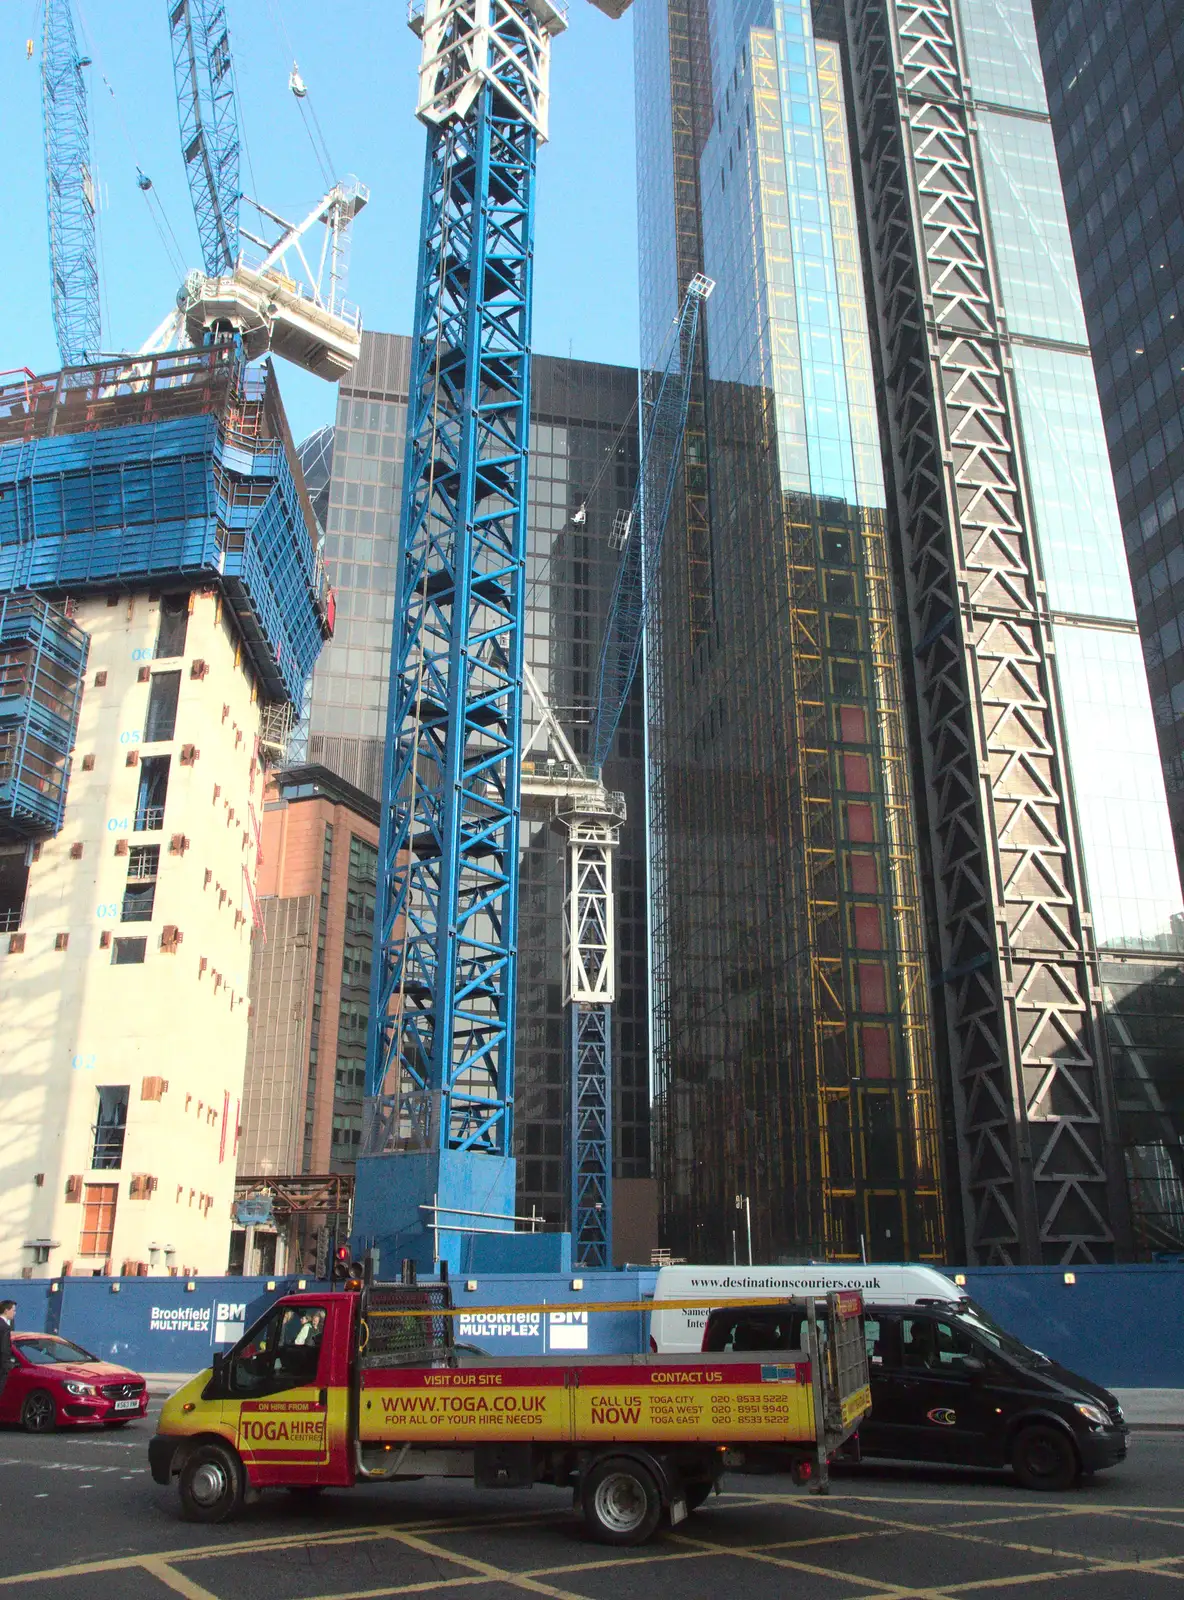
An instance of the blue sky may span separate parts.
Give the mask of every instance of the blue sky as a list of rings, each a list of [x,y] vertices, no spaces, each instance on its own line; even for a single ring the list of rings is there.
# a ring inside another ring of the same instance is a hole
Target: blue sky
[[[406,27],[399,0],[227,0],[250,168],[244,167],[244,187],[283,215],[303,214],[322,193],[320,171],[287,80],[294,52],[338,174],[354,174],[370,186],[371,203],[355,223],[349,294],[361,307],[366,327],[410,333],[425,134],[413,115],[418,43]],[[553,56],[552,138],[540,156],[535,287],[535,348],[541,352],[633,365],[637,358],[636,240],[631,22],[611,22],[582,0],[573,0],[569,30],[556,41]],[[105,348],[137,348],[169,310],[180,281],[135,180],[137,164],[150,176],[187,267],[201,264],[181,161],[165,0],[74,0],[84,51],[94,57],[89,83],[101,201],[101,271]],[[39,75],[40,21],[38,0],[0,0],[0,91],[5,159],[0,165],[0,209],[9,238],[5,314],[0,322],[0,366],[52,370],[58,363],[50,312]],[[280,381],[297,439],[334,416],[335,388],[278,362]],[[25,58],[29,37],[36,40],[33,60]]]

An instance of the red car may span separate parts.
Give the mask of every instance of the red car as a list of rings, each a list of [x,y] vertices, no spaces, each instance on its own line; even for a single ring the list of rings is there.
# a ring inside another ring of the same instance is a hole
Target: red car
[[[149,1401],[144,1377],[132,1371],[97,1358],[76,1344],[55,1335],[17,1333],[12,1336],[12,1349],[18,1364],[10,1371],[0,1399],[0,1423],[19,1424],[32,1433],[49,1432],[60,1426],[120,1426],[145,1416]]]

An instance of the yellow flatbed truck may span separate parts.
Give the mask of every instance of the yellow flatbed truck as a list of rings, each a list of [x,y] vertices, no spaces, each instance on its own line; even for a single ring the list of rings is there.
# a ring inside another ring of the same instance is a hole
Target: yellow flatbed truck
[[[787,1472],[825,1492],[828,1461],[871,1407],[861,1309],[856,1294],[807,1301],[806,1349],[779,1353],[775,1364],[735,1352],[704,1356],[609,1355],[499,1358],[457,1348],[452,1335],[455,1314],[447,1285],[371,1285],[341,1292],[286,1295],[224,1356],[167,1400],[149,1450],[152,1475],[161,1484],[177,1481],[183,1516],[202,1523],[228,1520],[267,1487],[310,1493],[326,1488],[431,1476],[470,1478],[479,1488],[521,1488],[540,1483],[571,1489],[594,1537],[611,1544],[640,1544],[666,1515],[675,1524],[702,1503],[727,1467]],[[647,1310],[644,1304],[586,1309]]]

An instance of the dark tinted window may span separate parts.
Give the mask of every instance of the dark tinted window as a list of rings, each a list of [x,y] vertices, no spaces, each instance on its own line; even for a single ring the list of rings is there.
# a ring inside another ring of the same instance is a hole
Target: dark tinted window
[[[169,776],[170,757],[166,755],[146,757],[140,761],[140,779],[135,824],[135,831],[156,830],[162,828]]]
[[[804,1315],[800,1310],[788,1309],[784,1311],[755,1314],[750,1311],[716,1314],[711,1317],[704,1349],[714,1352],[752,1352],[778,1350],[800,1350],[803,1346],[804,1330],[802,1326]]]
[[[157,659],[184,655],[187,632],[189,595],[167,595],[162,598],[159,630],[155,651]]]
[[[157,742],[172,739],[174,734],[181,676],[180,671],[156,672],[152,677],[143,737],[145,742]]]
[[[129,1088],[125,1086],[107,1086],[98,1089],[98,1105],[91,1165],[93,1169],[119,1169],[122,1163],[129,1096]]]
[[[980,1354],[972,1341],[949,1321],[926,1317],[913,1318],[901,1317],[901,1358],[903,1367],[938,1372],[960,1371],[964,1358]]]
[[[141,964],[145,962],[147,939],[142,938],[117,938],[113,941],[112,954],[112,964]]]

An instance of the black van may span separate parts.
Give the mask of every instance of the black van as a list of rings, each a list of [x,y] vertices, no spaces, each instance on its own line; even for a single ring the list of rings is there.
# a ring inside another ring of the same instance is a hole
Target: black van
[[[1128,1431],[1117,1399],[1103,1388],[1063,1368],[1010,1335],[970,1300],[955,1303],[864,1306],[872,1401],[872,1412],[859,1429],[860,1455],[988,1467],[1012,1467],[1021,1484],[1030,1489],[1064,1491],[1082,1475],[1116,1465],[1126,1457]],[[707,1320],[702,1351],[769,1351],[803,1348],[802,1306],[765,1304],[715,1309]]]

